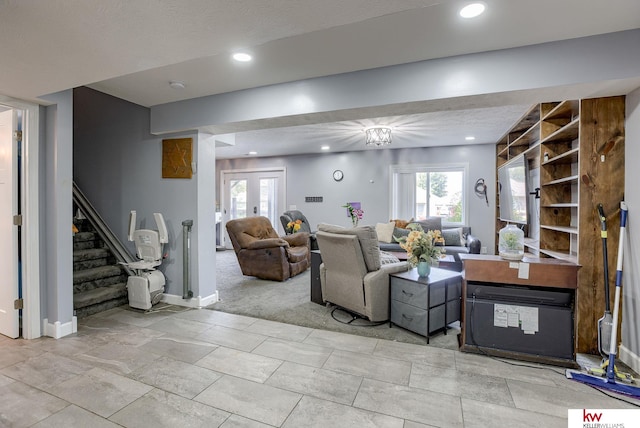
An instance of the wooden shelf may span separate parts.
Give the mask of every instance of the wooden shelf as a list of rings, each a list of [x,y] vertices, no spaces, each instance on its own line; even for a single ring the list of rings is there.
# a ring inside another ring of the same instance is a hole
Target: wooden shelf
[[[539,249],[540,253],[544,254],[555,259],[563,260],[576,264],[578,264],[578,259],[577,255],[569,253],[567,253],[556,251],[545,249]]]
[[[551,182],[543,183],[542,186],[549,186],[561,184],[566,184],[568,183],[573,184],[577,184],[578,182],[578,178],[580,178],[576,175],[572,175],[574,176],[565,177],[550,181]]]
[[[570,164],[578,162],[579,148],[575,148],[570,150],[559,155],[553,157],[546,161],[542,161],[542,165],[557,164]]]
[[[542,120],[547,121],[551,121],[555,120],[559,118],[567,118],[573,119],[579,112],[579,100],[566,100],[561,102],[554,108],[545,115],[543,116]]]
[[[524,238],[524,246],[532,249],[539,250],[539,240],[537,240],[530,238]]]
[[[578,207],[578,203],[577,202],[575,203],[557,203],[547,204],[542,207],[544,208],[576,208]]]
[[[561,232],[571,234],[578,234],[578,228],[576,227],[564,226],[546,225],[542,225],[541,223],[540,227],[543,229],[552,230],[557,232]]]
[[[529,146],[540,141],[540,126],[539,122],[537,122],[519,137],[512,142],[509,146],[512,147]]]
[[[600,240],[600,229],[594,219],[593,200],[602,203],[606,213],[615,210],[624,196],[624,159],[625,96],[595,98],[542,103],[530,108],[496,144],[497,153],[506,148],[507,160],[496,157],[498,167],[516,154],[525,153],[532,178],[539,177],[540,201],[533,206],[539,211],[530,217],[536,221],[528,224],[530,236],[538,238],[525,241],[525,247],[541,258],[559,260],[581,265],[578,274],[578,292],[576,302],[576,344],[578,352],[597,353],[597,326],[588,321],[597,317],[594,308],[603,306],[605,298],[603,289],[591,286],[601,280],[603,271],[600,254],[594,250],[594,242]],[[615,248],[610,250],[608,268],[610,272],[615,270]],[[606,150],[606,162],[601,162],[600,151]],[[505,224],[496,220],[496,232]],[[613,229],[610,234],[617,235]]]
[[[542,143],[551,143],[561,141],[572,141],[578,138],[579,132],[579,118],[576,118],[567,125],[562,127],[548,136],[542,139]]]

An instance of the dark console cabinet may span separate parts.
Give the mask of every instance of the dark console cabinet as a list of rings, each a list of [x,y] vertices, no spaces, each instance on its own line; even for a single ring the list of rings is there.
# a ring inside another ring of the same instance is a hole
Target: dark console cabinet
[[[566,366],[575,366],[575,328],[574,311],[578,265],[551,259],[526,258],[521,262],[510,262],[495,256],[475,256],[470,258],[464,256],[465,278],[463,285],[463,310],[461,351],[478,352],[532,361],[544,362]]]

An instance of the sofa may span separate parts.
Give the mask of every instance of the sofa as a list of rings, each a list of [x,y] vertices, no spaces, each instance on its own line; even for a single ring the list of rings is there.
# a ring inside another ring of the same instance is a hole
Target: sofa
[[[440,230],[445,241],[443,246],[444,254],[454,256],[454,261],[453,270],[462,271],[462,262],[459,256],[461,254],[480,254],[481,250],[481,241],[476,237],[471,234],[471,227],[459,226],[443,227],[441,217],[428,217],[427,219],[415,221],[411,221],[411,223],[420,225],[424,231],[433,230]],[[379,238],[379,244],[380,250],[390,252],[404,252],[400,245],[394,238],[399,238],[407,235],[411,230],[397,227],[396,222],[393,221],[388,223],[378,223],[375,228]]]
[[[225,224],[243,274],[269,280],[284,281],[289,278],[306,271],[310,264],[309,234],[305,232],[300,232],[282,237],[278,235],[268,218],[259,216],[231,220]]]

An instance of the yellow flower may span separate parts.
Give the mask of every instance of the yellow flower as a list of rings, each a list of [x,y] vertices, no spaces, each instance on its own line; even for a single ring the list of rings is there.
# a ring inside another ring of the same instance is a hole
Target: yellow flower
[[[298,232],[301,228],[302,221],[300,219],[296,219],[298,220],[291,221],[287,223],[287,231],[291,232],[292,233]]]
[[[401,248],[407,251],[408,261],[412,266],[416,266],[421,261],[425,261],[431,263],[437,261],[445,250],[435,245],[440,243],[444,245],[444,240],[439,230],[431,230],[424,232],[421,226],[416,224],[412,224],[407,227],[413,230],[405,237],[395,238],[400,244]]]

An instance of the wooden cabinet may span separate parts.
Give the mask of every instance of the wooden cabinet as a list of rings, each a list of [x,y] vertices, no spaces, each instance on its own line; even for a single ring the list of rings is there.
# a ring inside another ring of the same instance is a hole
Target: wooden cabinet
[[[576,316],[578,328],[576,334],[576,348],[578,352],[597,353],[597,320],[604,310],[603,262],[597,205],[602,202],[607,216],[610,283],[614,284],[615,264],[619,234],[619,205],[624,196],[624,96],[544,103],[533,106],[496,145],[498,167],[523,152],[529,163],[529,168],[539,177],[540,199],[530,207],[531,219],[525,231],[525,243],[533,255],[564,260],[583,266],[578,275],[578,297],[576,301]],[[506,224],[497,219],[496,232]]]

